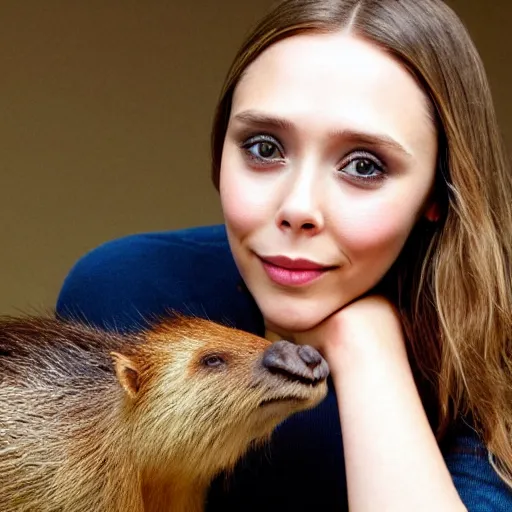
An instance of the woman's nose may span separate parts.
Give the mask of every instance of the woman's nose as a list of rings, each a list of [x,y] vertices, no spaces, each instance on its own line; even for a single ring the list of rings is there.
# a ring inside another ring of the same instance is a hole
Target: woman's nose
[[[324,218],[321,206],[321,195],[319,183],[315,183],[313,173],[302,173],[295,176],[291,175],[291,180],[285,186],[283,193],[283,199],[276,215],[276,223],[279,229],[294,232],[302,232],[311,235],[316,234],[324,228]]]

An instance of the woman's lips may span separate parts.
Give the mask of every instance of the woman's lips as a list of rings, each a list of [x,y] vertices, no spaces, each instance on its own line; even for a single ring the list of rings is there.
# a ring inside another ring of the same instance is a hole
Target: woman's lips
[[[282,256],[274,257],[260,257],[264,269],[271,280],[278,284],[286,286],[298,286],[307,284],[321,277],[324,273],[333,268],[332,266],[326,266],[304,259],[293,259]]]

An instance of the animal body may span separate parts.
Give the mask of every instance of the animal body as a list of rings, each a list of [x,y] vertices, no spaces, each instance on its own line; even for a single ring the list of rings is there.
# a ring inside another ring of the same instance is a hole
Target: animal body
[[[291,414],[316,405],[326,394],[327,363],[314,348],[279,341],[274,343],[244,332],[200,319],[177,318],[163,321],[142,332],[122,335],[92,328],[80,323],[42,317],[0,319],[0,511],[5,512],[132,512],[153,511],[194,512],[203,510],[207,489],[213,477],[223,470],[229,470],[251,445],[267,440],[275,426]]]

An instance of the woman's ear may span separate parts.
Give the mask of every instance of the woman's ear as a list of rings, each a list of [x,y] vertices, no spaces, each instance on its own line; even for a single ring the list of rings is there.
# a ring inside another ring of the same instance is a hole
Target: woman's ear
[[[432,200],[427,206],[427,207],[424,213],[424,217],[430,222],[437,222],[440,218],[440,210],[438,202],[434,200]]]

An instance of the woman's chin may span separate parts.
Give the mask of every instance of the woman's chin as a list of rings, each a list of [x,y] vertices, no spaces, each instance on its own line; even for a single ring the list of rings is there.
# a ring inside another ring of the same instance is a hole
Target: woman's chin
[[[314,328],[334,312],[334,311],[323,310],[323,311],[299,308],[295,309],[272,308],[266,308],[261,308],[267,329],[283,338],[292,338],[294,333],[303,332]]]

